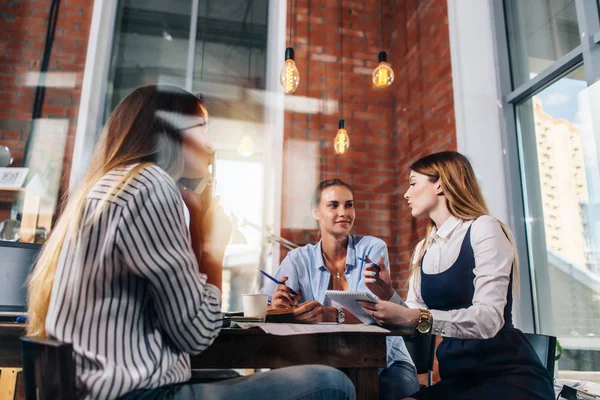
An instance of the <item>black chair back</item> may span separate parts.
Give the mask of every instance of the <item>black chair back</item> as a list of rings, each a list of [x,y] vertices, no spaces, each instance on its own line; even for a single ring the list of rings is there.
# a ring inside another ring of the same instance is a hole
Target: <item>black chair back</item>
[[[543,365],[549,372],[552,378],[554,375],[556,346],[556,337],[539,334],[525,333],[524,334],[540,359]]]
[[[403,337],[408,351],[415,365],[418,374],[428,373],[428,385],[431,386],[432,382],[432,376],[434,364],[436,337],[435,335],[419,335],[412,337]]]
[[[36,339],[29,337],[21,337],[23,374],[26,400],[71,400],[76,398],[75,376],[75,367],[72,352],[72,345],[49,340]]]

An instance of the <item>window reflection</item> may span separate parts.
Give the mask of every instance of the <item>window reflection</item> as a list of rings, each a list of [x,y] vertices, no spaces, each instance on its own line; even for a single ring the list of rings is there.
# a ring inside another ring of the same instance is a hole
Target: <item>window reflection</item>
[[[192,92],[202,94],[209,114],[209,132],[216,154],[215,176],[216,182],[216,195],[236,226],[232,240],[227,249],[224,263],[223,310],[241,309],[241,294],[251,292],[257,288],[257,269],[264,264],[268,244],[263,242],[265,182],[265,112],[264,99],[266,64],[268,0],[235,0],[218,2],[209,0],[174,0],[167,2],[156,0],[123,0],[119,3],[105,111],[105,119],[119,102],[136,87],[149,84],[165,84],[185,87]],[[195,11],[196,31],[191,31]]]
[[[579,30],[574,0],[532,0],[528,1],[512,0],[505,0],[505,5],[510,53],[513,61],[512,65],[513,79],[515,88],[550,66],[554,62],[580,45]]]
[[[522,142],[523,178],[526,183],[526,193],[530,203],[527,212],[529,238],[534,248],[531,254],[535,277],[539,288],[546,283],[542,280],[547,276],[551,293],[551,315],[542,316],[542,329],[557,336],[565,351],[558,365],[561,372],[566,370],[585,371],[592,367],[589,360],[582,360],[576,351],[581,348],[600,349],[600,327],[597,322],[600,318],[600,180],[598,169],[598,134],[600,127],[595,119],[590,94],[584,76],[584,68],[579,68],[517,107],[520,124],[519,134]],[[542,232],[541,248],[536,247],[536,232]]]

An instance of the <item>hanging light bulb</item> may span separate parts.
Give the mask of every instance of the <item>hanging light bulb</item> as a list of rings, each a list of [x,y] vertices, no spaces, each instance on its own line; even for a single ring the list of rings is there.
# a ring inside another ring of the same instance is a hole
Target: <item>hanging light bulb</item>
[[[339,122],[339,128],[335,137],[334,142],[334,148],[335,154],[343,154],[347,152],[350,146],[350,141],[349,136],[345,127],[345,120],[341,119]]]
[[[380,88],[385,88],[391,85],[394,79],[394,73],[391,67],[387,62],[387,55],[385,51],[381,51],[379,54],[379,65],[375,69],[372,74],[373,83],[375,87]]]
[[[295,92],[298,87],[300,78],[299,73],[294,60],[294,48],[288,47],[285,52],[285,64],[283,69],[280,75],[280,82],[286,94],[290,94]]]
[[[241,156],[248,157],[252,155],[254,151],[255,144],[253,139],[252,138],[249,134],[245,133],[240,139],[237,146],[237,151]]]

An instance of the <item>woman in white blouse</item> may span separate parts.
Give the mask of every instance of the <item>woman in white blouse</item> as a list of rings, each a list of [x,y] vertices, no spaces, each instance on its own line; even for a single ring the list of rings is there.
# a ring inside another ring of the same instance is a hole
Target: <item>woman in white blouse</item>
[[[489,215],[487,208],[473,170],[468,160],[458,152],[448,151],[428,155],[410,165],[409,188],[404,196],[414,218],[427,218],[429,223],[426,237],[416,247],[412,261],[407,300],[405,304],[393,289],[386,266],[379,258],[380,271],[370,264],[365,270],[368,288],[381,299],[389,299],[378,303],[360,303],[380,324],[395,325],[412,325],[420,333],[436,333],[444,338],[437,351],[441,381],[412,395],[412,399],[554,399],[554,393],[551,378],[525,337],[512,323],[513,283],[518,283],[518,261],[511,233],[505,225]]]

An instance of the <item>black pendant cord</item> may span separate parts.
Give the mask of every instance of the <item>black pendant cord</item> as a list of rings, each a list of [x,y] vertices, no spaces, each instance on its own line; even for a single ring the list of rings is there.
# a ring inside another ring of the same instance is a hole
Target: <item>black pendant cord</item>
[[[381,21],[380,25],[381,29],[381,50],[384,51],[384,35],[383,20],[384,22],[383,14],[382,1],[384,0],[380,0],[380,17]]]
[[[200,79],[201,81],[203,77],[204,63],[205,54],[206,38],[206,34],[207,26],[209,11],[209,0],[206,1],[205,10],[205,15],[203,27],[202,46],[201,55],[202,53],[201,64]]]
[[[34,133],[35,125],[35,121],[41,118],[45,96],[46,88],[46,79],[45,75],[48,70],[53,45],[55,37],[56,28],[59,12],[60,0],[53,0],[50,8],[46,36],[46,40],[40,68],[40,74],[37,87],[35,91],[34,102],[32,108],[32,119],[28,137],[24,149],[24,162],[28,158],[29,148],[32,141],[32,137]]]
[[[293,0],[290,0],[289,5],[289,25],[290,29],[289,30],[288,47],[293,47],[292,42],[293,21],[293,15],[292,11],[293,7]]]
[[[248,74],[248,85],[253,88],[253,84],[251,84],[252,78],[251,80],[252,66],[252,61],[253,39],[253,26],[254,4],[254,0],[251,0],[251,4],[250,25],[250,31],[249,35],[251,39],[251,42],[249,52]]]
[[[343,102],[344,98],[343,93],[343,89],[344,85],[343,80],[343,58],[344,54],[343,47],[343,43],[342,20],[342,0],[338,0],[339,6],[339,20],[340,42],[341,49],[340,54],[340,86],[341,94],[340,103],[341,119],[344,119]]]

